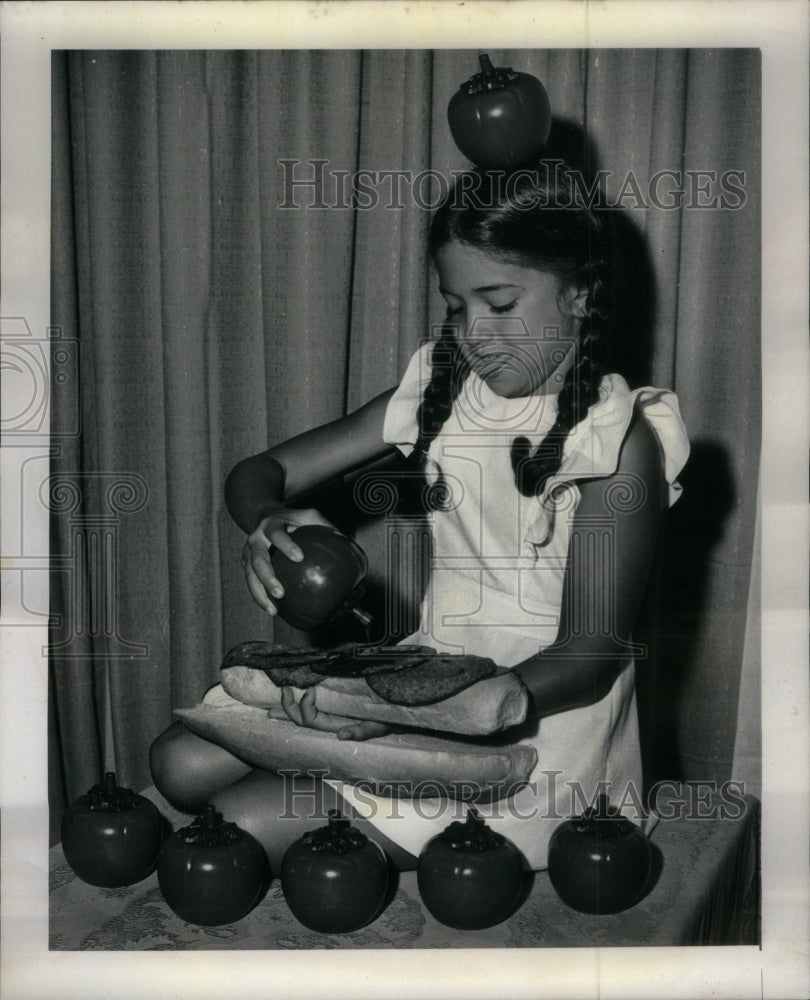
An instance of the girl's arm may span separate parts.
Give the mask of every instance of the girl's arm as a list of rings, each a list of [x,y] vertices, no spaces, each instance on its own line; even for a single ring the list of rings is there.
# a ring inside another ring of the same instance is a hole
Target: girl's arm
[[[269,595],[281,597],[284,591],[272,570],[269,552],[274,545],[289,558],[298,561],[303,555],[289,533],[290,528],[304,524],[329,523],[318,511],[289,509],[286,502],[330,480],[383,456],[393,448],[383,441],[382,433],[385,410],[394,390],[390,389],[348,416],[306,432],[238,463],[228,476],[225,486],[226,505],[234,520],[248,536],[243,552],[242,562],[249,590],[258,604],[273,615],[277,611]]]
[[[383,443],[382,430],[385,411],[391,396],[395,390],[391,389],[375,398],[348,416],[308,431],[238,463],[228,476],[225,485],[226,505],[234,521],[248,534],[254,531],[261,520],[288,500],[383,455],[393,447]]]
[[[636,416],[623,445],[616,474],[608,478],[579,483],[581,497],[572,526],[558,636],[553,644],[514,667],[528,688],[533,702],[529,714],[540,717],[593,704],[607,694],[627,659],[624,643],[629,643],[655,549],[663,492],[662,460],[657,439],[645,419]],[[638,504],[624,503],[632,490],[638,490]],[[623,478],[627,493],[619,496]]]

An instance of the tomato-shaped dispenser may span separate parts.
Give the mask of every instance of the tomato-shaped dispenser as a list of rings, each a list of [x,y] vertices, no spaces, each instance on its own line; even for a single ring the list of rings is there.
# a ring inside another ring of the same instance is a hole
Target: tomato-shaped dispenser
[[[388,860],[380,846],[354,827],[335,809],[329,811],[328,825],[306,834],[288,848],[282,861],[281,882],[285,898],[294,916],[306,927],[322,933],[345,933],[359,929],[374,920],[384,907],[388,885]]]
[[[130,789],[118,786],[114,772],[107,772],[102,783],[95,786],[68,806],[62,817],[61,838],[66,861],[79,878],[90,885],[112,888],[135,884],[148,876],[155,867],[163,838],[164,820],[154,803]]]
[[[247,915],[261,899],[270,881],[270,868],[264,849],[254,837],[233,823],[227,822],[211,803],[189,826],[180,829],[167,839],[161,851],[158,863],[158,880],[160,889],[169,907],[187,923],[211,926],[232,923]]]
[[[282,618],[294,627],[303,630],[311,630],[326,624],[343,611],[353,613],[365,626],[372,620],[356,603],[362,593],[362,584],[368,569],[368,562],[364,552],[354,541],[335,529],[324,525],[305,525],[297,528],[292,534],[292,538],[305,555],[301,562],[292,561],[277,549],[272,551],[271,560],[275,573],[285,590],[284,597],[274,600]]]
[[[548,96],[544,87],[535,76],[505,67],[494,67],[489,56],[484,54],[479,57],[481,70],[460,87],[450,100],[447,114],[452,136],[459,150],[474,163],[486,169],[509,169],[527,165],[541,154],[551,130],[551,114]]]
[[[590,914],[612,914],[628,908],[640,900],[648,883],[652,862],[652,850],[648,839],[639,827],[620,814],[616,808],[609,805],[607,796],[600,795],[596,804],[585,811],[582,816],[565,821],[553,832],[549,845],[548,870],[551,884],[563,902],[578,911]]]
[[[429,912],[443,924],[461,930],[482,929],[496,925],[505,919],[517,908],[524,886],[526,864],[522,854],[512,842],[489,827],[474,808],[469,808],[465,822],[455,821],[425,845],[418,860],[417,881],[421,897]]]

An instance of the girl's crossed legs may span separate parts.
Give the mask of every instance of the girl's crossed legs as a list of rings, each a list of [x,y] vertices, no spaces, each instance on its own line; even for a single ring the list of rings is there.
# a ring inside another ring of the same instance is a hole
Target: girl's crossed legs
[[[392,841],[366,820],[357,816],[355,811],[336,790],[317,776],[309,774],[281,775],[248,765],[225,749],[194,734],[179,722],[175,722],[154,741],[150,750],[150,763],[153,779],[158,790],[176,808],[192,813],[200,811],[207,802],[213,803],[226,821],[235,823],[256,838],[266,850],[274,876],[279,876],[283,856],[288,847],[306,833],[327,824],[329,809],[339,809],[343,815],[350,817],[354,826],[379,844],[399,871],[414,870],[418,859]]]

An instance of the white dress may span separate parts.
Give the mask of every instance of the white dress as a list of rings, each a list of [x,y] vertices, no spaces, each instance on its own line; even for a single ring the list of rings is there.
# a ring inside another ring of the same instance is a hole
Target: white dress
[[[509,453],[512,439],[523,434],[534,446],[544,438],[556,418],[556,395],[507,398],[496,395],[477,375],[469,375],[447,421],[429,448],[427,479],[434,478],[439,466],[451,493],[451,511],[433,514],[433,550],[430,581],[422,605],[419,631],[403,641],[492,658],[498,665],[512,667],[553,642],[557,635],[570,526],[580,495],[573,480],[609,476],[616,471],[620,449],[636,408],[642,411],[661,443],[670,504],[681,492],[676,480],[690,447],[674,394],[649,388],[631,391],[621,376],[605,376],[600,388],[600,399],[567,438],[560,468],[540,497],[523,497],[516,488]],[[516,742],[532,744],[539,756],[528,786],[502,801],[477,807],[489,824],[517,844],[534,870],[546,866],[548,839],[558,822],[578,812],[601,789],[634,820],[641,795],[641,774],[632,649],[628,648],[626,663],[609,693],[597,704],[556,714],[520,727]],[[341,794],[387,836],[414,855],[452,820],[465,818],[466,806],[435,800],[393,800],[356,793],[351,785],[340,784]],[[416,352],[385,414],[384,439],[408,455],[417,439],[416,412],[430,373],[431,342]],[[632,506],[638,496],[631,481],[616,482],[614,504]]]

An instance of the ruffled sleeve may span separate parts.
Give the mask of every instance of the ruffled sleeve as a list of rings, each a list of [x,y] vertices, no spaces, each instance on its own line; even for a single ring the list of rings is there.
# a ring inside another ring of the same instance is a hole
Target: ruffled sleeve
[[[410,360],[401,382],[389,401],[384,418],[383,438],[386,443],[394,445],[406,456],[410,455],[418,438],[417,410],[422,400],[425,389],[431,378],[431,356],[434,344],[428,341],[420,347]]]
[[[635,407],[641,411],[657,435],[664,456],[664,473],[669,489],[669,507],[674,504],[682,492],[682,487],[677,479],[689,456],[690,446],[686,429],[680,413],[677,397],[671,391],[645,388],[635,392]]]
[[[553,531],[554,515],[562,507],[571,511],[580,497],[575,481],[609,476],[617,471],[621,448],[636,409],[643,413],[659,441],[664,461],[664,473],[668,486],[668,502],[671,507],[683,491],[677,479],[687,460],[689,453],[688,435],[680,413],[677,397],[671,391],[647,387],[631,391],[621,375],[606,376],[601,389],[601,399],[591,409],[588,415],[569,435],[559,471],[546,484],[543,493],[536,502],[535,515],[526,532],[525,541],[535,545],[545,545]]]

